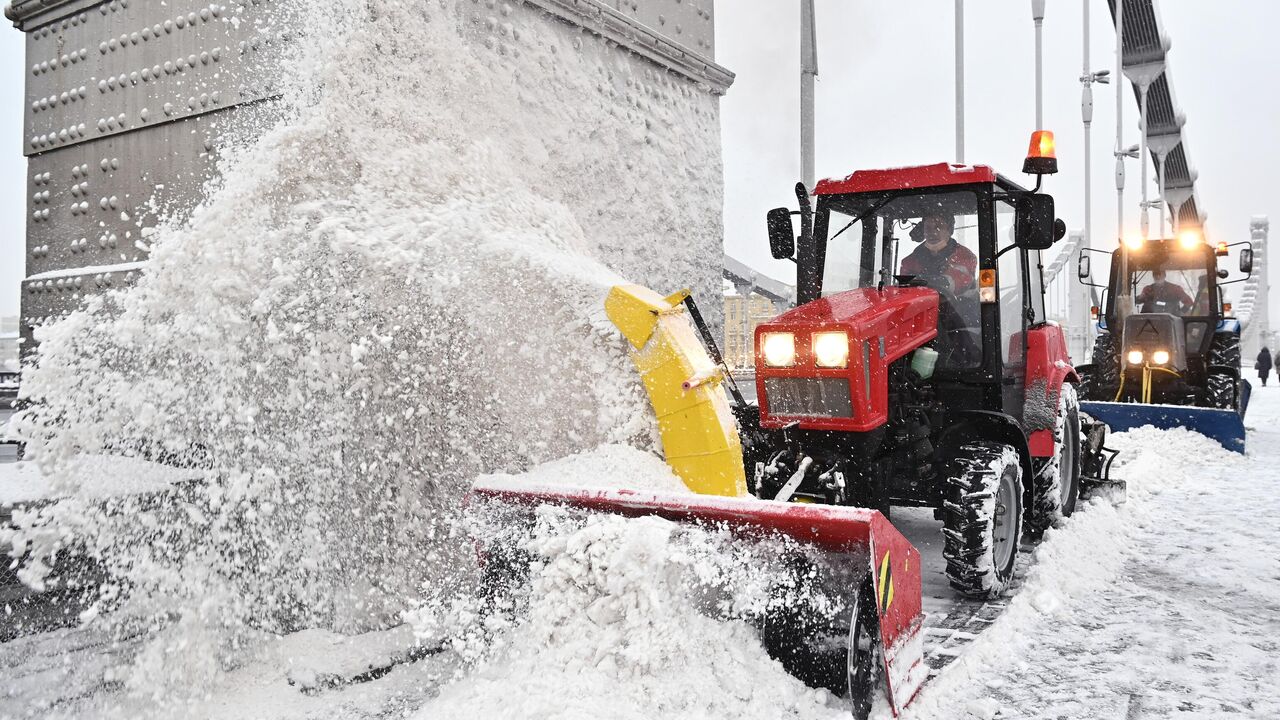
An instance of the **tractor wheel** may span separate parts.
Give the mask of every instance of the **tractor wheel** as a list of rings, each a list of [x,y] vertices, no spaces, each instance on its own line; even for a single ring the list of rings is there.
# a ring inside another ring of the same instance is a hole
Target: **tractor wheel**
[[[1209,353],[1208,366],[1224,366],[1239,370],[1241,365],[1240,337],[1233,333],[1214,333]],[[1210,407],[1225,409],[1233,409],[1237,407],[1235,378],[1231,375],[1209,372],[1206,383],[1207,400]]]
[[[975,441],[961,446],[957,457],[948,465],[943,512],[944,556],[946,563],[946,574],[952,587],[965,596],[982,599],[998,597],[1013,579],[1024,516],[1022,469],[1017,449],[999,442]]]
[[[1208,364],[1230,367],[1239,370],[1241,366],[1241,359],[1240,338],[1237,334],[1228,332],[1220,332],[1214,334],[1210,348]]]
[[[1057,417],[1054,430],[1054,443],[1055,451],[1053,457],[1035,460],[1037,474],[1032,484],[1032,490],[1026,517],[1026,523],[1029,530],[1040,534],[1061,519],[1073,514],[1078,499],[1081,468],[1081,441],[1079,407],[1075,387],[1069,383],[1064,383],[1059,394]]]
[[[880,635],[874,592],[869,581],[860,588],[852,614],[847,658],[848,692],[852,707],[852,716],[857,720],[866,720],[870,715],[876,694],[881,691],[884,685]]]
[[[1120,355],[1115,336],[1108,332],[1097,335],[1092,353],[1093,372],[1082,386],[1085,399],[1097,401],[1113,401],[1120,386]]]
[[[1220,373],[1210,373],[1207,378],[1207,399],[1210,407],[1222,409],[1236,409],[1236,382],[1233,376]]]

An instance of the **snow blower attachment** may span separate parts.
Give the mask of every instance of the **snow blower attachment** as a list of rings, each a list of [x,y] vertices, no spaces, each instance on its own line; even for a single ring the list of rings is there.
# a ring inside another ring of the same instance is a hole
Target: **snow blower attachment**
[[[547,505],[633,517],[654,516],[715,531],[726,531],[745,542],[775,538],[793,541],[824,560],[796,570],[801,576],[825,572],[827,579],[840,584],[841,601],[818,609],[786,604],[756,621],[764,646],[790,672],[810,684],[850,696],[855,717],[866,717],[883,678],[884,692],[895,715],[914,697],[928,674],[923,657],[923,622],[919,552],[877,511],[861,508],[763,500],[748,494],[741,439],[723,384],[731,381],[712,343],[695,306],[685,291],[666,298],[640,286],[615,286],[606,300],[606,312],[633,347],[633,357],[654,408],[668,463],[693,493],[662,494],[622,490],[572,488],[493,480],[478,480],[468,500],[473,504],[499,503],[505,510],[524,508],[527,516]],[[527,564],[518,547],[485,547],[488,565]],[[489,585],[507,589],[511,580],[505,577]],[[520,568],[505,568],[503,574],[520,575]]]

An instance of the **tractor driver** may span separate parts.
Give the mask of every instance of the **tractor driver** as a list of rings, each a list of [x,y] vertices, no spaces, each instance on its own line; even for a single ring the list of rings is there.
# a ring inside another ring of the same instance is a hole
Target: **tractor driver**
[[[940,351],[945,359],[939,361],[944,365],[962,367],[972,365],[980,356],[980,343],[970,335],[980,326],[977,297],[970,294],[976,287],[977,257],[972,250],[958,243],[953,236],[955,225],[954,215],[938,212],[923,217],[910,233],[912,240],[922,243],[900,262],[900,274],[919,277],[924,284],[938,291],[944,299],[939,308]]]
[[[1183,288],[1166,280],[1166,271],[1162,269],[1153,269],[1152,274],[1153,282],[1145,287],[1136,299],[1142,313],[1165,312],[1180,316],[1194,305],[1193,300]]]
[[[948,213],[937,213],[924,216],[919,224],[911,232],[912,239],[921,243],[900,263],[900,274],[920,276],[929,286],[954,296],[974,288],[978,261],[976,255],[969,249],[960,244],[952,237],[955,227],[955,217]]]

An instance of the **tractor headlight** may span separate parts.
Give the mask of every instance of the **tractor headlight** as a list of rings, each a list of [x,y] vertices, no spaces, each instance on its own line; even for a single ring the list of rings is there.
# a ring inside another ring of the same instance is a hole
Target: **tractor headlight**
[[[1127,361],[1129,365],[1138,365],[1142,364],[1144,357],[1143,352],[1139,350],[1130,350],[1127,355]]]
[[[1157,365],[1163,365],[1168,363],[1170,359],[1170,355],[1168,351],[1162,350],[1157,350],[1152,355],[1152,362]]]
[[[816,366],[826,368],[847,368],[849,353],[849,347],[847,335],[844,331],[816,332],[812,337],[812,345]]]
[[[762,349],[766,365],[770,367],[790,367],[794,365],[796,356],[794,335],[790,333],[765,333],[762,343]]]

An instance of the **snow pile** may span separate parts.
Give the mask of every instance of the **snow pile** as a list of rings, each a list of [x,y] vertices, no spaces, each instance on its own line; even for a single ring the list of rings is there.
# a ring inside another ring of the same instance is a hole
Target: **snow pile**
[[[311,626],[352,632],[395,623],[425,578],[446,584],[471,567],[471,544],[455,529],[456,507],[466,484],[479,473],[511,471],[607,443],[651,446],[651,420],[623,346],[600,308],[606,289],[622,277],[670,289],[684,285],[701,257],[718,257],[718,177],[716,130],[697,93],[660,77],[640,77],[622,60],[607,69],[575,49],[586,39],[534,24],[520,27],[518,43],[494,51],[486,33],[512,34],[511,26],[463,21],[472,3],[330,0],[306,5],[291,84],[284,88],[288,119],[230,158],[220,188],[184,223],[152,234],[153,257],[135,288],[100,298],[43,334],[39,365],[25,374],[23,391],[36,408],[15,418],[14,430],[66,500],[25,520],[12,540],[36,558],[22,576],[38,584],[44,558],[79,545],[114,578],[87,615],[125,635],[148,627],[155,640],[116,678],[131,690],[159,697],[174,687],[198,693],[220,669],[238,664],[247,628],[280,633]],[[205,481],[176,487],[165,497],[97,499],[79,484],[81,458],[99,453],[133,455],[199,470]],[[643,103],[623,103],[610,88],[624,83],[654,92]],[[680,237],[683,251],[640,251]]]
[[[766,655],[754,628],[746,621],[778,603],[822,602],[822,593],[795,584],[784,563],[789,548],[741,543],[720,534],[649,517],[634,520],[597,515],[577,520],[546,508],[525,547],[535,559],[525,610],[510,625],[491,617],[483,627],[496,638],[480,650],[479,666],[449,686],[416,717],[557,718],[648,718],[656,716],[691,718],[758,717],[824,718],[845,716],[848,708],[825,691],[809,689]],[[420,632],[434,637],[442,627],[456,627],[457,615],[436,616],[437,605],[411,615]],[[454,648],[465,648],[467,643],[454,640]]]
[[[1021,717],[1002,713],[1005,704],[994,698],[1018,695],[1017,677],[1028,674],[1039,679],[1041,669],[1028,661],[1061,626],[1089,625],[1097,619],[1080,615],[1079,607],[1106,598],[1135,556],[1134,539],[1148,532],[1163,533],[1152,521],[1161,508],[1157,496],[1204,480],[1203,467],[1210,466],[1223,473],[1243,464],[1243,458],[1199,434],[1182,429],[1164,430],[1145,427],[1110,436],[1107,444],[1121,452],[1112,473],[1127,480],[1127,501],[1118,505],[1108,496],[1082,503],[1075,514],[1059,526],[1048,530],[1037,548],[1023,586],[994,624],[969,645],[961,656],[927,686],[908,711],[906,718]],[[1028,705],[1053,710],[1055,702],[1046,697],[1027,697]],[[1079,691],[1058,682],[1048,683],[1062,694],[1063,703]],[[955,712],[958,705],[966,710],[965,715]],[[876,717],[890,718],[887,709]],[[1114,613],[1116,608],[1104,608],[1103,612]]]

